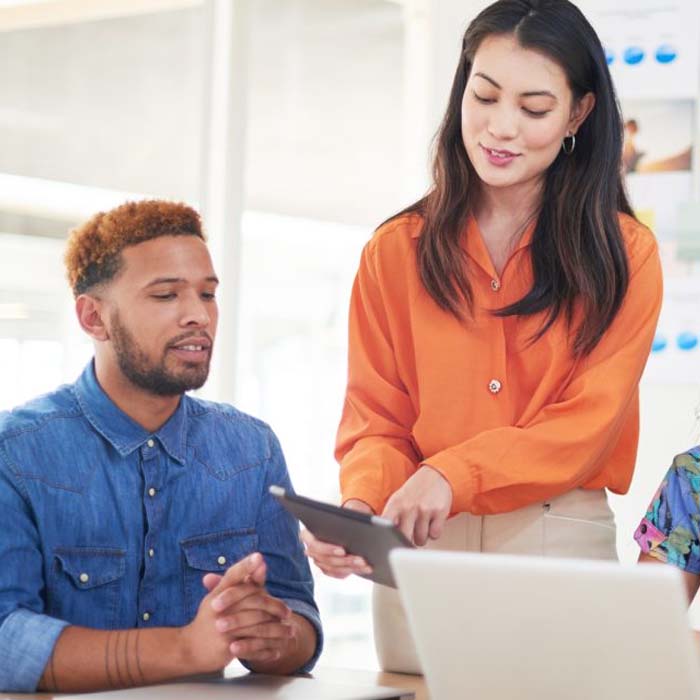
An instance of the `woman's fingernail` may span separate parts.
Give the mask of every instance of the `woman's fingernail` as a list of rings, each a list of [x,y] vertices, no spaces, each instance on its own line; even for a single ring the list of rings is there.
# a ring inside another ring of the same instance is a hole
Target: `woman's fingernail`
[[[212,602],[212,608],[215,610],[219,611],[223,610],[225,606],[223,600],[220,598],[215,598]]]
[[[345,554],[345,550],[341,548],[337,548],[333,550],[333,554],[337,556],[342,556]]]
[[[365,566],[365,561],[364,563],[363,559],[358,557],[353,560],[353,564],[360,567]]]
[[[217,629],[218,630],[222,632],[226,631],[228,628],[228,623],[226,620],[220,619],[215,621],[215,625]]]

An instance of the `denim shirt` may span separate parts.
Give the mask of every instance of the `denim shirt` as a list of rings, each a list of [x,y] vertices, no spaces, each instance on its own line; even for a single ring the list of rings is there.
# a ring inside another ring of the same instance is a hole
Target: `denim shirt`
[[[298,537],[298,524],[267,492],[272,483],[292,488],[278,440],[267,425],[230,407],[183,396],[175,413],[157,432],[149,433],[121,411],[99,387],[91,362],[75,384],[64,386],[0,417],[0,690],[34,691],[62,629],[70,623],[101,630],[185,625],[192,620],[205,593],[201,578],[208,572],[220,573],[251,552],[260,551],[268,564],[266,589],[315,626],[318,641],[315,655],[301,671],[309,671],[320,653],[323,639],[310,570]]]

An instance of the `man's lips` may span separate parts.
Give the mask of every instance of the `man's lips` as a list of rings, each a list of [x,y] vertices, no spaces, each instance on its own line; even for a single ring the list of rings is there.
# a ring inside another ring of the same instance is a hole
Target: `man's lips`
[[[188,343],[171,347],[176,350],[195,351],[207,350],[210,348],[210,344],[199,343]]]
[[[191,337],[170,346],[169,350],[173,352],[182,359],[192,362],[207,360],[211,352],[212,343],[208,338],[200,337]]]
[[[179,339],[171,344],[170,347],[176,349],[209,349],[212,345],[211,339],[206,336],[187,336],[189,337]]]

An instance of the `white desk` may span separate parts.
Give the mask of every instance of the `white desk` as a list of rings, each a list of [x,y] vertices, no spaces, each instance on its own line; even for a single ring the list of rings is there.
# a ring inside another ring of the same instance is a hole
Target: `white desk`
[[[164,693],[164,684],[150,687],[113,691],[108,695],[101,693],[80,695],[86,699],[99,696],[113,700],[144,700],[150,697],[188,697],[194,700],[216,700],[220,698],[234,700],[238,697],[252,697],[250,690],[254,686],[260,698],[269,695],[258,692],[262,689],[274,692],[276,697],[303,700],[308,700],[313,696],[325,700],[336,700],[350,696],[344,695],[346,687],[371,688],[378,686],[398,689],[398,693],[385,695],[386,700],[403,700],[410,693],[415,693],[415,700],[429,700],[422,676],[319,667],[310,677],[249,676],[253,682],[241,682],[247,674],[235,675],[231,683],[219,678],[210,680],[200,679],[169,684],[170,692]],[[43,693],[31,694],[0,693],[0,700],[24,700],[58,698],[65,697],[60,694],[55,695]],[[236,694],[235,685],[239,685],[240,691]],[[319,682],[312,686],[314,679]]]

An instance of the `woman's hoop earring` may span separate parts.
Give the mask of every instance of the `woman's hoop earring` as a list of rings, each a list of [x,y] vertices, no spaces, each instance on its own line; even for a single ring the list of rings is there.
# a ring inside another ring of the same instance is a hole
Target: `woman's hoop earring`
[[[563,152],[567,155],[571,155],[574,151],[576,143],[576,138],[574,134],[572,134],[565,137],[562,142],[562,148]],[[570,145],[567,144],[567,139],[570,139]]]

